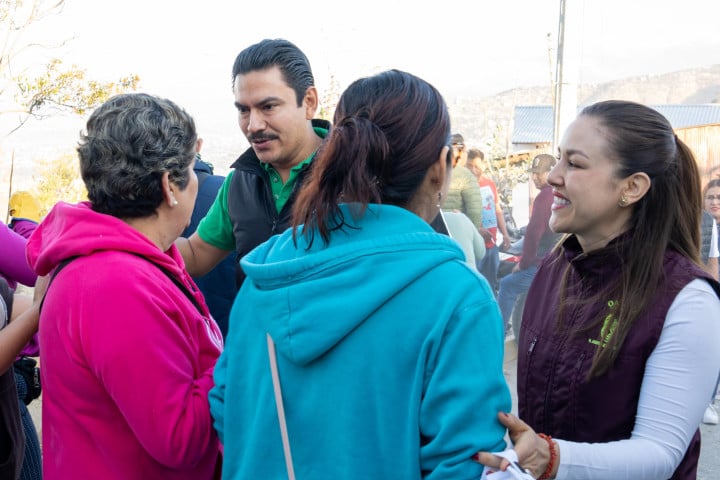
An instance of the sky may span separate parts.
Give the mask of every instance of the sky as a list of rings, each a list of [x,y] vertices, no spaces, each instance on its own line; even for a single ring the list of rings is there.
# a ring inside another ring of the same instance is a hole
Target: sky
[[[357,78],[390,68],[400,68],[430,81],[451,102],[470,96],[488,96],[520,86],[550,85],[556,50],[560,0],[383,0],[310,2],[297,0],[254,1],[184,0],[68,0],[61,14],[46,19],[32,34],[53,45],[68,40],[64,46],[27,54],[28,65],[42,65],[47,56],[60,56],[66,65],[76,64],[85,69],[89,78],[110,81],[129,74],[140,75],[140,90],[172,99],[193,114],[206,148],[233,149],[219,163],[228,163],[247,145],[238,131],[232,97],[230,71],[234,58],[243,48],[262,39],[281,37],[292,41],[304,51],[311,62],[321,96],[333,76],[341,89]],[[720,3],[716,0],[571,0],[576,9],[571,12],[577,40],[579,83],[598,83],[634,75],[657,74],[720,63]],[[55,119],[56,131],[68,129],[71,136],[48,140],[74,147],[82,122]],[[28,155],[27,138],[34,139],[33,148],[40,152],[38,137],[30,128],[14,142],[21,155]]]

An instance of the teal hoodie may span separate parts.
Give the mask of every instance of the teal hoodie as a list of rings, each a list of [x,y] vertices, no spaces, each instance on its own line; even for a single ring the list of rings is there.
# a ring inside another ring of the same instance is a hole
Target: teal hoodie
[[[241,260],[247,278],[232,307],[227,343],[214,371],[215,386],[209,394],[214,424],[224,445],[223,479],[287,478],[268,356],[266,332],[274,339],[293,464],[297,479],[477,479],[483,469],[470,458],[477,451],[503,451],[505,430],[496,419],[497,412],[511,409],[510,394],[503,375],[503,329],[499,311],[487,282],[465,264],[463,252],[453,240],[434,232],[425,221],[402,207],[370,205],[364,216],[354,220],[347,205],[341,206],[347,226],[334,232],[327,247],[318,236],[310,249],[300,233],[294,244],[291,229],[266,241]]]

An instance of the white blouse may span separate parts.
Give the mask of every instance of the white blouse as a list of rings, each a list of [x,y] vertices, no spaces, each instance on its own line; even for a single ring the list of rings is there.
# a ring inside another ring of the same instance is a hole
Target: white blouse
[[[680,463],[691,440],[701,421],[716,383],[720,366],[720,300],[706,281],[697,279],[685,286],[671,305],[658,343],[648,360],[642,383],[634,429],[629,439],[606,443],[580,443],[557,440],[560,451],[560,462],[557,480],[597,480],[601,479],[654,480],[669,478]]]

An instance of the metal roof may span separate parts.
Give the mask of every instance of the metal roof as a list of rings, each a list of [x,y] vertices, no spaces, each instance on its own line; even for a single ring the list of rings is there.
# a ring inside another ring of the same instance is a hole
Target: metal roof
[[[525,143],[529,144],[538,143],[551,143],[553,136],[553,110],[552,106],[516,106],[514,109],[513,130],[511,142],[515,144]]]
[[[512,135],[512,143],[516,144],[527,143],[551,143],[553,134],[553,111],[552,106],[543,105],[539,106],[516,106],[514,110],[514,127]],[[674,129],[679,129],[703,125],[720,124],[720,104],[701,104],[697,105],[648,105],[664,115],[670,122]]]

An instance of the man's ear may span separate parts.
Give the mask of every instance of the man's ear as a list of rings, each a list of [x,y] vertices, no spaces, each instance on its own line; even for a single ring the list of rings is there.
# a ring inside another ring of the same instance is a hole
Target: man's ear
[[[651,185],[651,181],[648,175],[642,171],[629,176],[624,180],[625,186],[623,192],[623,196],[626,200],[628,205],[635,203],[642,199],[647,192],[648,192]]]
[[[311,120],[315,117],[317,110],[319,106],[319,102],[318,95],[316,87],[312,86],[306,90],[305,95],[303,99],[303,105],[305,109],[306,113],[306,119]]]

